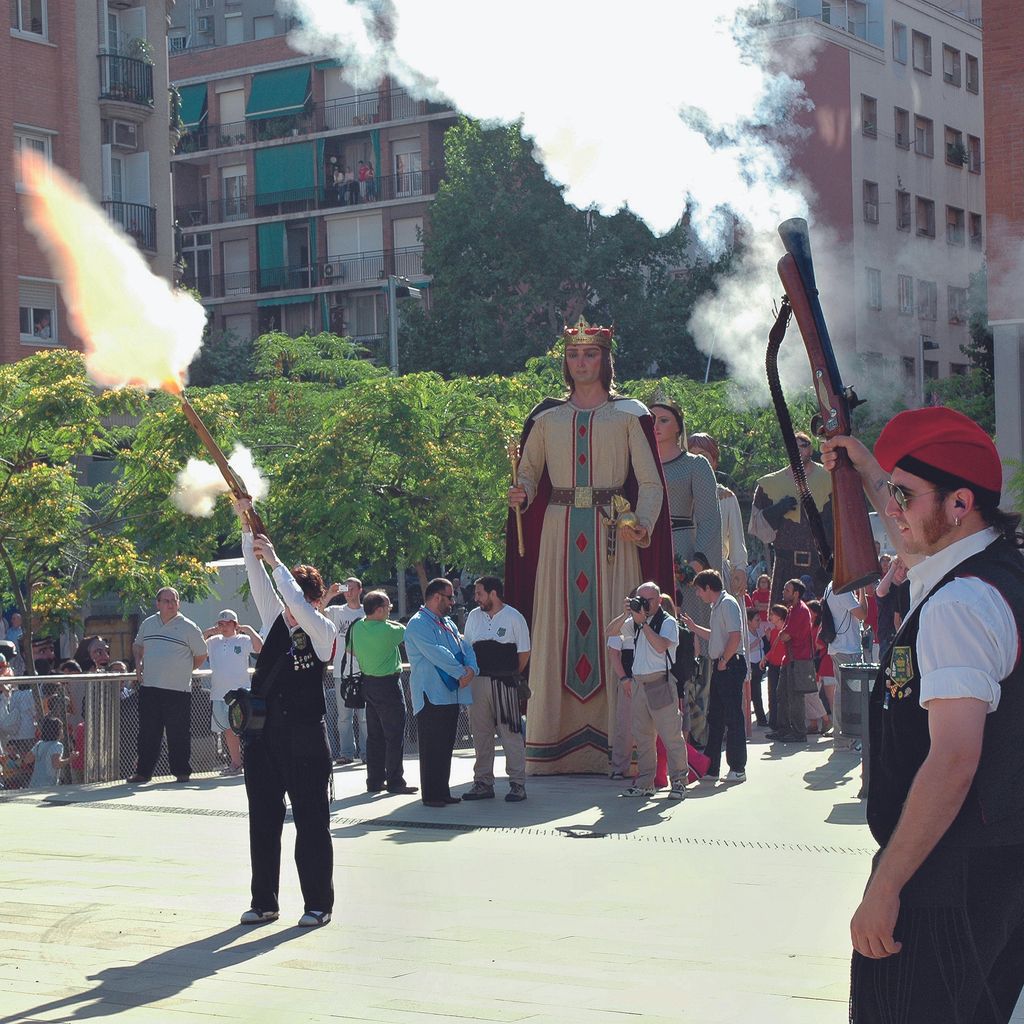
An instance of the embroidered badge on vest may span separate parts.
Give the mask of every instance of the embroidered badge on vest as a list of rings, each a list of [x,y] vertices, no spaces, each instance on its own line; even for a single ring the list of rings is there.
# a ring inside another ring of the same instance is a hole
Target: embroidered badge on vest
[[[293,671],[301,671],[311,669],[315,664],[315,656],[310,646],[307,635],[299,629],[292,636],[292,647]]]
[[[912,658],[912,648],[908,646],[898,646],[893,648],[889,667],[886,670],[887,679],[886,684],[889,694],[894,699],[904,699],[912,693],[912,688],[906,685],[915,676]]]

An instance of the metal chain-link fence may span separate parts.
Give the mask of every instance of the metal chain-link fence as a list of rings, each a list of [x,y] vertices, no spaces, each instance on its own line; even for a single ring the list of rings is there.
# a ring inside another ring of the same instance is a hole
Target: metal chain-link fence
[[[61,721],[61,741],[70,764],[62,768],[59,783],[108,782],[129,777],[135,770],[139,729],[139,696],[133,673],[96,673],[58,676],[7,678],[13,689],[10,699],[17,707],[22,725],[18,735],[4,736],[4,721],[0,718],[0,788],[17,789],[28,785],[33,771],[25,755],[34,747],[45,718],[52,717]],[[190,706],[191,766],[193,774],[216,773],[231,764],[222,734],[212,722],[209,669],[193,672]],[[326,718],[332,757],[339,756],[339,700],[331,672],[325,676]],[[418,736],[411,704],[408,666],[404,666],[401,679],[406,702],[405,755],[410,758],[418,753]],[[473,748],[467,707],[461,705],[456,734],[456,750]],[[152,777],[171,776],[164,739]],[[365,736],[357,736],[358,757],[364,753]]]

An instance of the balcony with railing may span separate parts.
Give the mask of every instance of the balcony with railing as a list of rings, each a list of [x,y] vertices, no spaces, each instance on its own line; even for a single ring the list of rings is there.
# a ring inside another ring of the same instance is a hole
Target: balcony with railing
[[[149,252],[157,252],[156,211],[154,207],[142,204],[111,200],[104,200],[102,204],[113,222],[121,227],[136,242],[140,249]]]
[[[361,126],[368,126],[390,121],[401,121],[450,110],[447,106],[414,99],[403,89],[393,89],[389,92],[360,94],[350,98],[310,104],[300,113],[221,124],[202,124],[194,127],[182,137],[176,150],[178,155]]]
[[[197,274],[190,269],[183,275],[183,283],[188,287],[196,289],[203,298],[226,298],[265,295],[272,292],[295,291],[338,285],[382,285],[389,275],[418,276],[423,275],[423,246],[334,256],[314,266],[271,267],[221,274]]]
[[[113,53],[102,53],[98,55],[100,75],[100,99],[118,101],[148,107],[154,106],[153,65],[146,61]]]
[[[358,182],[329,186],[325,185],[274,192],[223,198],[202,203],[181,205],[175,208],[175,217],[180,226],[185,229],[212,224],[314,211],[340,210],[398,199],[430,195],[434,193],[440,176],[436,170],[428,169],[378,177],[365,183],[367,187],[361,195]]]

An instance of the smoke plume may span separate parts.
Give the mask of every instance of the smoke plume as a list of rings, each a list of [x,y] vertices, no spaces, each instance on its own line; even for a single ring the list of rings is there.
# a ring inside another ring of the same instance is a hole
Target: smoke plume
[[[718,249],[736,216],[759,231],[807,210],[800,194],[784,184],[786,155],[764,130],[777,131],[801,96],[803,86],[786,72],[769,70],[743,14],[750,1],[720,0],[713,4],[650,2],[630,11],[611,3],[554,3],[529,0],[505,8],[469,0],[286,0],[285,6],[301,16],[303,28],[293,34],[293,43],[311,53],[329,53],[342,59],[345,77],[359,89],[372,89],[385,72],[417,97],[450,101],[458,110],[484,122],[521,122],[551,180],[566,186],[567,201],[611,215],[625,205],[659,234],[670,230],[689,207],[692,225],[707,248]]]
[[[209,518],[213,513],[217,496],[228,493],[229,488],[220,471],[214,464],[193,458],[188,460],[186,467],[179,472],[170,500],[178,509],[192,517]],[[251,451],[242,445],[236,445],[227,461],[241,479],[247,491],[254,500],[262,500],[268,494],[268,482],[253,462]]]
[[[203,307],[186,293],[174,290],[167,281],[153,273],[130,238],[112,224],[109,218],[70,177],[26,150],[20,157],[22,174],[27,186],[27,222],[48,257],[55,276],[59,281],[71,326],[84,343],[87,371],[94,383],[114,389],[134,384],[148,389],[160,388],[176,393],[182,389],[188,367],[201,346],[206,317]]]

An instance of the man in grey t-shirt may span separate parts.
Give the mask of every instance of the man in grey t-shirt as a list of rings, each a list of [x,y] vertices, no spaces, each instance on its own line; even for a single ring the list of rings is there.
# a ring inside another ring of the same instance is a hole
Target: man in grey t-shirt
[[[135,639],[133,647],[139,690],[139,713],[138,758],[135,773],[127,780],[131,783],[149,782],[158,757],[162,736],[166,729],[170,771],[178,782],[187,782],[190,776],[190,707],[192,674],[207,658],[207,645],[199,626],[179,613],[180,599],[175,588],[165,587],[157,592],[157,613],[144,620]]]
[[[713,666],[708,721],[708,739],[705,751],[711,762],[705,779],[712,782],[718,778],[723,738],[726,742],[726,757],[730,770],[726,782],[742,782],[746,780],[745,767],[747,759],[745,725],[743,710],[743,685],[746,674],[745,652],[742,648],[743,614],[737,601],[724,588],[720,574],[714,570],[705,570],[694,576],[693,585],[700,599],[711,608],[710,629],[702,628],[687,616],[684,621],[698,635],[707,642],[709,656]]]

